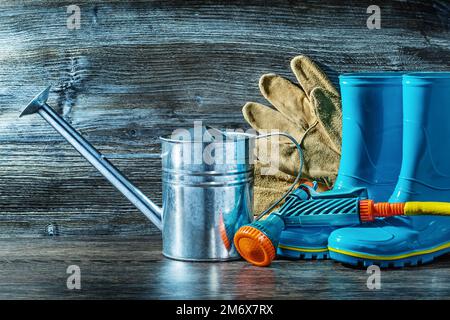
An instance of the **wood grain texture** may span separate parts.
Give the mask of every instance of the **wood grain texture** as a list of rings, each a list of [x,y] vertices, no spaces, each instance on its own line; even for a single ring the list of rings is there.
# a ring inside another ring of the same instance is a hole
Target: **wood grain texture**
[[[335,84],[338,73],[367,70],[450,70],[449,1],[382,1],[382,29],[369,31],[366,26],[366,9],[373,1],[269,1],[77,1],[81,8],[81,29],[72,31],[66,28],[66,7],[73,1],[16,1],[4,0],[0,7],[0,237],[45,236],[46,225],[52,222],[58,224],[60,236],[87,235],[149,235],[157,232],[144,218],[42,120],[37,115],[17,120],[18,113],[34,95],[49,83],[54,84],[49,104],[53,106],[103,152],[120,158],[111,160],[149,195],[159,203],[161,196],[158,135],[170,133],[174,128],[191,126],[194,120],[202,120],[211,125],[228,128],[246,126],[239,111],[247,100],[265,103],[256,86],[262,73],[273,72],[293,79],[288,67],[290,58],[298,54],[308,54],[328,72]]]
[[[410,268],[382,271],[381,276],[382,285],[381,290],[368,290],[366,284],[368,275],[365,269],[352,269],[330,261],[298,261],[294,262],[277,260],[268,268],[254,267],[243,261],[220,263],[192,263],[170,260],[161,256],[161,242],[156,236],[126,237],[101,236],[103,237],[64,237],[42,238],[32,241],[23,238],[12,241],[0,238],[0,299],[181,299],[383,299],[448,299],[450,295],[450,257],[440,259],[432,265]],[[66,283],[68,275],[66,271],[69,265],[78,265],[81,270],[81,290],[67,290]]]

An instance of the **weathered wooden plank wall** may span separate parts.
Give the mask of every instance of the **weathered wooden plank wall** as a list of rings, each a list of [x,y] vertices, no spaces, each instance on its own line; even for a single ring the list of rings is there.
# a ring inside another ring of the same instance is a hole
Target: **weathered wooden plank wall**
[[[450,70],[449,1],[394,1],[381,3],[381,30],[369,30],[366,26],[366,9],[373,1],[188,1],[142,1],[138,2],[98,1],[76,1],[81,9],[81,29],[69,30],[66,26],[66,8],[74,1],[17,1],[3,0],[0,5],[0,237],[44,236],[47,223],[57,222],[60,235],[124,234],[146,234],[157,232],[142,216],[43,121],[37,115],[18,120],[17,116],[28,100],[48,84],[54,84],[50,103],[103,152],[121,157],[112,161],[158,203],[161,197],[159,161],[155,159],[159,151],[158,136],[181,126],[190,126],[193,120],[202,120],[219,127],[239,127],[245,125],[239,112],[246,100],[263,101],[258,92],[257,81],[262,73],[275,72],[292,78],[288,68],[290,58],[300,53],[309,55],[318,61],[335,81],[340,72],[368,70]]]

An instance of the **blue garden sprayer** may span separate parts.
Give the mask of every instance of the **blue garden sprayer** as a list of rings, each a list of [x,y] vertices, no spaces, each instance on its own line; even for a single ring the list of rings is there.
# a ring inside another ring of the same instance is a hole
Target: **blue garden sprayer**
[[[317,183],[307,183],[302,185],[288,196],[280,209],[272,213],[263,220],[257,220],[250,224],[241,227],[236,233],[234,239],[237,250],[244,259],[257,266],[268,266],[275,258],[277,248],[281,233],[287,226],[324,226],[345,227],[367,222],[372,222],[377,218],[384,218],[402,215],[410,216],[415,215],[450,215],[450,203],[444,202],[410,202],[398,203],[376,202],[372,200],[354,197],[342,198],[315,198],[320,194],[316,191]]]

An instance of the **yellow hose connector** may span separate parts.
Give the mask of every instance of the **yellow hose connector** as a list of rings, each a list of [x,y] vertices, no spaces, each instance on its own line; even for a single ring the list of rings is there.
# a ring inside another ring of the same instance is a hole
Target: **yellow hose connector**
[[[376,203],[372,200],[361,200],[359,203],[359,214],[361,222],[370,222],[377,218],[383,218],[402,215],[410,216],[419,215],[446,215],[450,216],[450,202],[417,202],[395,203],[380,202]]]

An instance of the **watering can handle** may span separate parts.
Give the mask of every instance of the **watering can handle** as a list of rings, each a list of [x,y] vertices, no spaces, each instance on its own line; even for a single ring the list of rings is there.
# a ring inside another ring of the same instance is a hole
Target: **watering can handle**
[[[299,155],[299,167],[297,175],[294,181],[287,191],[277,200],[261,213],[257,216],[255,220],[259,220],[267,214],[271,212],[274,208],[290,194],[296,186],[300,180],[304,161],[303,158],[303,154],[300,145],[294,137],[284,132],[279,132],[275,133],[271,133],[256,136],[256,139],[266,138],[277,135],[286,137],[293,142],[296,148]]]

